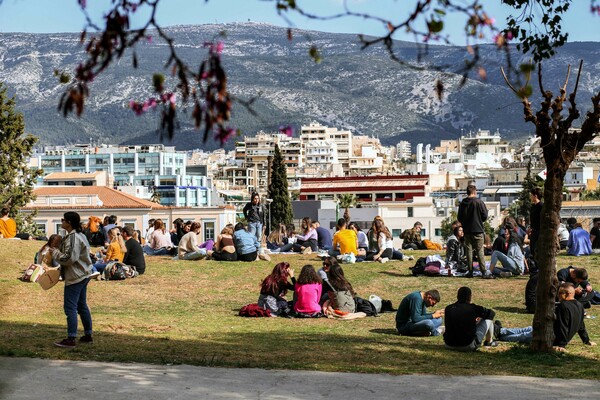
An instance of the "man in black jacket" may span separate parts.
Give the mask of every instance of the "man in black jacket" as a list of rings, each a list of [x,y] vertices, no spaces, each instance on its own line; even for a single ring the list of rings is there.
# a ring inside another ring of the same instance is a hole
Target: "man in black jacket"
[[[556,351],[564,351],[567,345],[577,332],[583,343],[594,347],[596,343],[590,341],[584,322],[584,313],[583,306],[575,298],[575,289],[572,283],[562,283],[559,288],[559,303],[555,309],[554,333],[555,337],[553,344]],[[531,326],[524,328],[501,328],[498,333],[497,340],[502,341],[518,342],[529,344],[533,337],[533,330]]]
[[[461,351],[474,351],[483,343],[484,346],[494,346],[497,344],[493,341],[494,325],[492,321],[495,315],[494,311],[472,303],[471,302],[472,293],[470,288],[466,287],[462,287],[458,289],[457,298],[457,302],[450,305],[445,308],[445,325],[444,340],[446,348]]]
[[[469,270],[467,277],[473,277],[473,251],[475,250],[477,254],[479,264],[483,277],[492,277],[491,272],[487,270],[485,265],[484,250],[485,234],[484,223],[488,217],[488,211],[483,201],[477,197],[477,188],[473,185],[468,185],[467,190],[467,197],[462,200],[460,204],[457,217],[462,225],[464,233],[465,247],[467,258],[467,266]]]
[[[144,274],[146,266],[142,247],[138,241],[134,239],[134,229],[130,226],[126,226],[122,228],[121,233],[125,241],[125,245],[127,250],[123,260],[123,263],[127,265],[134,266],[139,274]]]

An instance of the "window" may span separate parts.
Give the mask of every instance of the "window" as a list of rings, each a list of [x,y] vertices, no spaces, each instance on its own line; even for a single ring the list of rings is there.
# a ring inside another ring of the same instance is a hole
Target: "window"
[[[407,209],[408,217],[412,217],[414,216],[414,212],[413,207],[408,207]],[[421,232],[423,232],[422,230]]]
[[[438,209],[437,211],[437,215],[441,217],[447,216],[446,215],[446,210],[444,209]]]
[[[392,237],[399,237],[402,231],[402,229],[392,229]]]
[[[204,230],[204,241],[206,241],[210,239],[215,239],[215,222],[213,221],[209,221],[207,222],[203,222]]]
[[[442,229],[440,228],[436,228],[435,231],[435,236],[442,236]]]
[[[63,237],[67,235],[67,231],[62,228],[62,223],[55,223],[55,232]]]
[[[43,234],[46,235],[46,223],[44,222],[36,222],[35,224],[38,231]]]
[[[126,227],[124,226],[129,226],[133,228],[134,230],[136,229],[135,225],[135,221],[133,220],[121,220],[120,223],[121,226]]]
[[[427,233],[426,235],[426,229],[424,228],[422,228],[420,232],[421,236],[422,237],[426,237]]]

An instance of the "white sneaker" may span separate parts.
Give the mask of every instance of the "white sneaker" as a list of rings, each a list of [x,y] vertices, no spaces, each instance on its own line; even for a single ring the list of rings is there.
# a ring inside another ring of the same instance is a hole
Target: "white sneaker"
[[[436,329],[439,334],[442,335],[445,333],[445,326],[441,326]]]
[[[310,247],[306,247],[302,250],[302,254],[312,254],[312,249]]]
[[[381,263],[385,263],[389,261],[390,260],[386,257],[382,257],[384,258],[380,258],[379,261]]]
[[[259,254],[258,257],[260,260],[269,261],[271,260],[270,256],[266,254]]]
[[[406,257],[404,257],[408,260],[410,260],[408,261],[414,260],[414,256],[410,255]]]
[[[91,279],[98,279],[99,275],[100,277],[100,272],[96,271],[94,271],[90,276]]]

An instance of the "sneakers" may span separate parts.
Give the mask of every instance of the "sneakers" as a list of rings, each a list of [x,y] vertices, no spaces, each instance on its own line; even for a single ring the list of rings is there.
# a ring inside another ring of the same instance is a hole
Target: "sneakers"
[[[378,261],[383,264],[384,263],[388,262],[390,260],[386,257],[382,257],[381,259],[380,257]]]
[[[444,335],[445,331],[445,326],[441,326],[436,329],[439,335]]]
[[[485,279],[493,279],[495,278],[494,275],[492,275],[491,271],[487,270],[486,270],[484,274],[483,276],[482,274],[482,278]]]
[[[260,260],[269,261],[271,260],[270,256],[266,254],[259,254],[258,257]]]
[[[411,261],[415,259],[414,256],[410,255],[408,256],[406,256],[405,259]]]
[[[55,346],[63,348],[74,348],[76,347],[76,343],[75,338],[67,338],[60,341],[54,343]]]
[[[512,273],[507,271],[504,271],[500,273],[500,277],[504,278],[508,278],[512,277]]]
[[[494,322],[494,328],[493,326],[494,332],[494,336],[497,340],[498,339],[501,333],[502,325],[501,321],[497,320],[495,321]]]
[[[100,274],[100,272],[96,271],[94,271],[90,276],[91,279],[94,279],[99,280]]]
[[[87,335],[87,334],[81,337],[80,336],[79,342],[82,343],[91,344],[93,343],[93,339],[92,335]]]
[[[485,342],[484,345],[483,343],[484,347],[497,347],[498,345],[499,344],[495,341],[493,340],[489,342]]]
[[[302,250],[302,254],[312,254],[312,249],[310,247],[306,247]]]

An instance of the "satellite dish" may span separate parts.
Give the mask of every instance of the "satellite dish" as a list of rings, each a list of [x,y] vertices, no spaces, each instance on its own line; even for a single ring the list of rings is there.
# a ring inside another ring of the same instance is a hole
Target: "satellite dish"
[[[501,161],[501,166],[506,169],[509,168],[510,165],[510,161],[508,159],[504,158]]]

